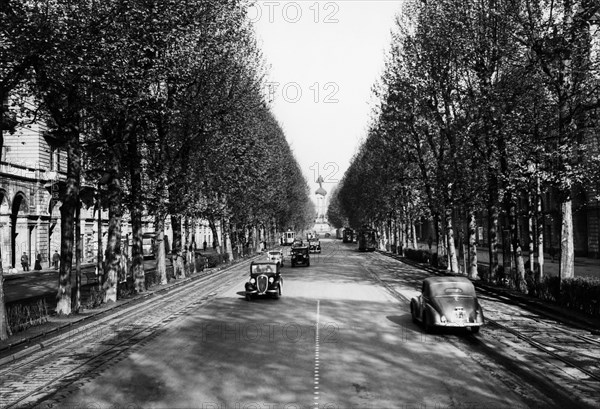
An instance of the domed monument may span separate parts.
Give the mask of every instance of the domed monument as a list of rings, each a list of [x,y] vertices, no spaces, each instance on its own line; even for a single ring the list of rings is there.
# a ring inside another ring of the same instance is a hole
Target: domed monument
[[[315,195],[317,215],[315,222],[314,231],[318,233],[322,233],[329,232],[331,228],[326,218],[327,204],[327,198],[326,200],[327,191],[322,187],[322,183],[324,183],[324,180],[320,174],[316,182],[320,185],[315,191]]]

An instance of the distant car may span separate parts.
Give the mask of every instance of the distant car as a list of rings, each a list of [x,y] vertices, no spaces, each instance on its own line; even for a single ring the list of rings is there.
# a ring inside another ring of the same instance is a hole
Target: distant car
[[[317,238],[308,240],[308,244],[309,250],[311,253],[321,253],[321,247],[320,242]]]
[[[293,247],[291,250],[291,266],[294,267],[299,264],[302,264],[306,266],[310,266],[310,256],[309,249],[306,245],[302,247]]]
[[[276,263],[281,267],[282,267],[284,263],[284,259],[283,252],[280,250],[271,250],[267,252],[267,261],[277,262]]]
[[[250,275],[248,280],[245,285],[245,297],[249,302],[253,297],[261,295],[269,295],[277,299],[282,295],[283,279],[281,276],[278,263],[269,261],[271,262],[252,262],[250,266]]]
[[[411,299],[410,306],[413,322],[421,322],[426,332],[430,332],[435,327],[469,327],[473,333],[478,333],[480,328],[484,323],[483,309],[479,303],[473,283],[467,277],[431,277],[424,280],[422,284],[421,294],[416,298]]]
[[[303,247],[304,245],[302,240],[300,239],[295,239],[293,243],[292,244],[292,248],[297,247]]]

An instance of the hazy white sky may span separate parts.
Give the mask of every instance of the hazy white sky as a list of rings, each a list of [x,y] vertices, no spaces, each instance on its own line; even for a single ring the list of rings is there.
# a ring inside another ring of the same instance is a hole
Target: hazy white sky
[[[389,47],[395,14],[400,10],[401,0],[378,1],[356,0],[321,1],[310,0],[288,1],[258,1],[248,12],[254,23],[267,63],[271,66],[269,80],[271,84],[272,110],[279,121],[313,192],[317,188],[316,179],[319,173],[325,180],[324,188],[328,191],[341,178],[360,142],[365,136],[372,104],[371,88],[381,75],[385,54]]]

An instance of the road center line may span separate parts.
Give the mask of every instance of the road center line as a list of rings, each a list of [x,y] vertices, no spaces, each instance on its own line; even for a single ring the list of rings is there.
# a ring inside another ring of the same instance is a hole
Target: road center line
[[[316,320],[315,327],[315,351],[314,374],[313,378],[314,388],[313,396],[314,402],[314,407],[317,408],[319,407],[319,378],[320,380],[319,369],[319,349],[320,343],[319,336],[320,314],[320,300],[317,300]]]

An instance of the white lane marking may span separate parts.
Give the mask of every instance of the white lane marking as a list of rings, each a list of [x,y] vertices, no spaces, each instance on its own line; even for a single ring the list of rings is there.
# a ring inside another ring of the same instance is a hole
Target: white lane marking
[[[314,403],[314,407],[317,408],[319,407],[319,377],[320,379],[319,370],[319,353],[320,341],[319,336],[320,314],[320,300],[318,300],[317,303],[316,319],[315,328],[315,352],[314,375]]]

